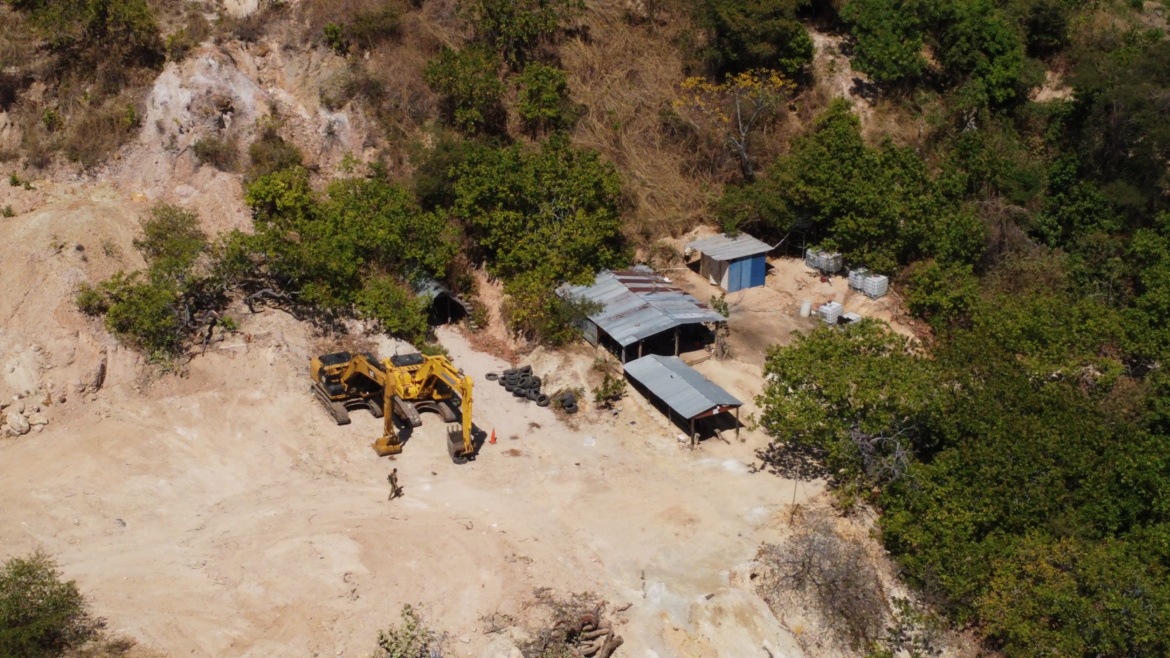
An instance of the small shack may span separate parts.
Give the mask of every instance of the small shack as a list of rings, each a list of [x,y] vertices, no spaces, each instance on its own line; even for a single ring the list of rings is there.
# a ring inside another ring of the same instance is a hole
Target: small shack
[[[699,273],[711,282],[728,292],[732,292],[765,285],[766,255],[773,247],[743,232],[733,237],[721,234],[688,243],[684,246],[701,252]]]
[[[649,355],[625,364],[625,376],[634,386],[670,417],[689,429],[689,436],[694,437],[696,432],[696,421],[716,416],[734,410],[736,437],[739,433],[738,412],[741,402],[678,358],[671,356]]]
[[[428,316],[428,324],[434,326],[456,322],[469,315],[471,310],[468,303],[461,299],[457,295],[434,279],[429,277],[421,277],[412,282],[412,289],[417,297],[428,302],[429,307]]]
[[[683,344],[688,347],[713,341],[714,333],[704,325],[726,322],[726,318],[645,266],[637,266],[629,270],[614,272],[606,271],[597,275],[592,286],[564,286],[556,293],[564,299],[580,299],[601,304],[601,310],[583,320],[580,326],[587,341],[594,345],[602,345],[614,352],[625,363],[628,355],[632,358],[642,357],[645,351],[678,355]]]

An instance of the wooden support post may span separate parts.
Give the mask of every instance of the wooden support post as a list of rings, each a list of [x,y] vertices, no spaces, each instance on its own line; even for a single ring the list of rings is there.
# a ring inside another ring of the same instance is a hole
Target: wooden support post
[[[621,355],[621,359],[623,366],[626,362],[626,346],[622,345]]]
[[[694,418],[690,418],[691,448],[694,449],[697,444],[697,434],[695,431],[695,422]]]
[[[674,333],[674,355],[677,357],[680,353],[680,327],[676,327]]]
[[[739,414],[740,408],[736,407],[735,415],[736,423],[736,438],[739,439],[740,437],[740,429]]]
[[[638,357],[642,359],[643,353],[643,341],[639,341],[638,344]]]

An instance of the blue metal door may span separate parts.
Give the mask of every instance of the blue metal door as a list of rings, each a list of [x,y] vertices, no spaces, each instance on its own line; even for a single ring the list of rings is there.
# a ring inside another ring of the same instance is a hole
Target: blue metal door
[[[747,264],[743,259],[729,262],[728,265],[729,270],[727,292],[734,292],[738,291],[745,287],[745,278],[744,273],[747,268],[743,267]]]
[[[766,264],[765,256],[761,255],[752,258],[749,262],[751,263],[750,272],[750,280],[746,287],[765,286]]]

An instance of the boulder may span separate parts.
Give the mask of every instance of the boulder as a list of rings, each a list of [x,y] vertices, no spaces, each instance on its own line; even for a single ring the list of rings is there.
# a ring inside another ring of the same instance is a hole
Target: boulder
[[[21,413],[10,410],[6,416],[7,427],[18,435],[27,434],[30,430],[30,424]]]
[[[43,425],[47,425],[49,421],[46,416],[42,413],[37,412],[32,414],[28,416],[27,420],[30,425],[34,426]]]

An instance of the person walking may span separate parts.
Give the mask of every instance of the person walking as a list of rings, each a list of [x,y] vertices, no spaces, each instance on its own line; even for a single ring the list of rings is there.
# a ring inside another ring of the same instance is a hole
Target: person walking
[[[391,500],[398,497],[402,497],[403,493],[402,489],[398,483],[397,470],[395,467],[387,479],[391,487],[391,491],[388,500]]]

